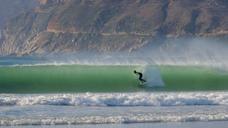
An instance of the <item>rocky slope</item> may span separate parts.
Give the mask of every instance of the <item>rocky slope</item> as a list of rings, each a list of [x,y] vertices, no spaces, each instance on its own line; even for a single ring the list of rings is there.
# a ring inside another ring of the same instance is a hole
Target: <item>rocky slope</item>
[[[0,29],[2,28],[6,21],[18,15],[23,12],[28,11],[28,10],[33,8],[39,3],[35,0],[0,0]]]
[[[39,54],[62,53],[80,52],[89,51],[98,52],[102,53],[123,51],[132,52],[141,48],[146,47],[158,39],[172,38],[177,37],[184,37],[188,36],[195,37],[201,36],[206,37],[226,37],[228,34],[228,0],[37,0],[40,2],[40,6],[35,8],[31,11],[26,12],[14,18],[8,22],[3,32],[0,42],[0,55],[16,55]]]

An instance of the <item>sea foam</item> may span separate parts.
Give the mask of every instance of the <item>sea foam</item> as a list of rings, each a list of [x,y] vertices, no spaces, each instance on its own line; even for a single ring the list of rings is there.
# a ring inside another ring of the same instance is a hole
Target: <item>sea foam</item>
[[[190,114],[192,115],[182,116],[174,116],[176,115],[171,116],[167,115],[168,116],[158,116],[156,117],[153,115],[148,114],[144,115],[123,116],[111,116],[107,117],[99,116],[94,116],[76,117],[72,117],[68,118],[64,117],[52,118],[32,119],[22,119],[24,118],[18,119],[2,119],[0,122],[0,126],[7,126],[24,125],[22,126],[29,125],[70,125],[89,124],[120,124],[139,123],[149,123],[168,122],[187,122],[206,121],[226,121],[228,120],[228,116],[226,114],[218,113],[220,114],[208,115],[204,114],[198,115]]]
[[[137,92],[135,93],[89,93],[67,94],[28,94],[24,95],[20,94],[0,94],[0,106],[13,106],[17,105],[21,106],[28,105],[55,105],[78,106],[177,106],[200,105],[228,105],[228,92],[147,92]]]

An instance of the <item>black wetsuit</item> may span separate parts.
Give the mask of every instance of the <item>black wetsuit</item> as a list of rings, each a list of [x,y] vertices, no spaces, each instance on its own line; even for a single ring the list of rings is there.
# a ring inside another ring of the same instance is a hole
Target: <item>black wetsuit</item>
[[[147,81],[142,78],[143,76],[143,74],[139,72],[137,72],[135,71],[134,73],[139,75],[139,80],[144,83],[145,82]]]

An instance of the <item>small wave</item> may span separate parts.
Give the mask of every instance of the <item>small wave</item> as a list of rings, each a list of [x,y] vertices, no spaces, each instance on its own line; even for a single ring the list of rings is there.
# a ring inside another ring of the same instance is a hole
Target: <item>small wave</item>
[[[139,115],[141,114],[136,115],[116,116],[93,116],[73,117],[61,117],[31,118],[26,118],[8,119],[10,118],[5,119],[1,119],[0,124],[0,126],[6,126],[27,125],[70,125],[91,124],[116,124],[143,123],[147,123],[168,122],[186,122],[207,121],[228,121],[228,115],[224,113],[220,113],[216,114],[212,114],[214,115],[206,114],[199,114],[179,115],[170,115],[154,116],[153,114],[149,114]]]
[[[0,94],[0,106],[10,106],[17,105],[21,106],[28,105],[55,105],[78,106],[177,106],[200,105],[228,105],[228,93],[224,92],[167,92],[160,92],[156,93],[150,92],[151,93],[141,92],[136,93],[90,93],[68,94],[34,94],[28,95],[16,94],[18,95],[10,94]]]

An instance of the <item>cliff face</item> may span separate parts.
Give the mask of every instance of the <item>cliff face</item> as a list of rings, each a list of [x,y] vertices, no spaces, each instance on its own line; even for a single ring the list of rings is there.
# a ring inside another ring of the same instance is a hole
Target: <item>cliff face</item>
[[[6,27],[3,32],[0,42],[0,55],[15,55],[38,54],[79,52],[83,51],[106,52],[113,52],[124,51],[131,52],[151,44],[151,41],[161,37],[164,38],[170,37],[195,36],[223,37],[228,35],[228,0],[37,0],[40,2],[40,6],[35,8],[33,11],[26,12],[14,18],[8,22]]]

